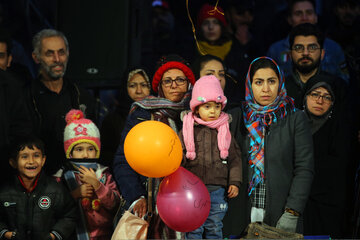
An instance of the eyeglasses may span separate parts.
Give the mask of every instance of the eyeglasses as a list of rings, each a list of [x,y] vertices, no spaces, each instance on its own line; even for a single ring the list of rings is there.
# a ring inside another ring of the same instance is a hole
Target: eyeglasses
[[[303,53],[305,50],[305,46],[301,44],[297,44],[291,49],[297,52],[298,53]],[[319,49],[320,49],[322,48],[315,44],[309,44],[311,45],[307,45],[307,48],[308,52],[312,53]]]
[[[178,77],[175,80],[171,79],[165,79],[161,80],[161,82],[162,86],[167,87],[173,86],[172,85],[174,81],[178,87],[179,86],[183,85],[187,82],[187,78],[183,77]]]
[[[329,95],[322,95],[318,93],[314,92],[313,92],[309,94],[310,98],[314,101],[318,101],[321,97],[322,99],[324,102],[324,103],[328,104],[332,103],[332,97]]]

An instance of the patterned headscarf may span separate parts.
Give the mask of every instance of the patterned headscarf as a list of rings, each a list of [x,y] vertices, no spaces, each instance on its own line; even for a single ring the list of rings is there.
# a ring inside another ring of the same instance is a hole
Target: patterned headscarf
[[[244,107],[244,117],[245,125],[249,132],[250,141],[249,160],[249,164],[253,170],[253,174],[248,190],[249,196],[259,183],[264,183],[265,174],[264,173],[264,138],[266,129],[273,123],[277,122],[278,118],[282,119],[286,117],[288,111],[295,111],[294,103],[293,99],[288,96],[285,87],[285,80],[279,67],[274,60],[268,57],[260,57],[253,60],[249,67],[246,82],[246,87]],[[278,95],[274,101],[274,102],[266,106],[262,106],[256,103],[253,93],[250,76],[252,65],[260,59],[267,59],[273,62],[278,69],[279,83]]]

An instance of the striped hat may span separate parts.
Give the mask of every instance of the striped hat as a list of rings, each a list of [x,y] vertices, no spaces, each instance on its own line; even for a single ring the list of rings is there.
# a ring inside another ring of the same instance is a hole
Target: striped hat
[[[65,153],[67,158],[71,158],[70,157],[71,152],[75,145],[82,143],[88,143],[94,146],[97,150],[96,154],[96,158],[100,158],[100,149],[101,145],[100,140],[100,135],[99,131],[97,127],[91,120],[84,118],[84,115],[82,111],[74,109],[71,109],[66,115],[65,119],[67,123],[64,132],[64,147]]]

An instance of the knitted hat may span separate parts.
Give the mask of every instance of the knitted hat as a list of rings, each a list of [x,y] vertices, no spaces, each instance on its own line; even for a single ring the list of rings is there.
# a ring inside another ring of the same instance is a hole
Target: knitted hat
[[[208,4],[204,4],[201,8],[198,14],[197,19],[197,26],[199,27],[201,26],[203,21],[208,18],[215,18],[219,20],[224,26],[227,26],[227,24],[226,20],[224,16],[224,12],[222,8],[218,6],[216,7]]]
[[[163,74],[168,70],[171,69],[177,69],[181,70],[192,85],[194,85],[195,81],[195,79],[194,75],[192,71],[189,67],[189,63],[187,63],[184,59],[177,55],[169,55],[161,57],[161,58],[158,63],[157,69],[153,77],[152,86],[153,90],[158,93],[159,85],[159,84],[162,79]]]
[[[82,111],[74,109],[71,109],[66,115],[65,119],[67,123],[64,132],[64,147],[65,153],[67,158],[70,158],[70,154],[74,146],[80,143],[88,143],[93,145],[97,150],[96,154],[96,158],[99,158],[100,154],[100,149],[101,145],[100,140],[100,134],[98,129],[94,123],[91,120],[84,118],[84,115]]]
[[[221,103],[222,104],[222,108],[223,110],[227,102],[227,98],[225,96],[221,87],[220,82],[215,76],[211,75],[206,75],[197,80],[193,88],[192,93],[192,98],[190,102],[190,107],[193,112],[194,112],[196,107],[207,102],[213,101],[217,103]]]

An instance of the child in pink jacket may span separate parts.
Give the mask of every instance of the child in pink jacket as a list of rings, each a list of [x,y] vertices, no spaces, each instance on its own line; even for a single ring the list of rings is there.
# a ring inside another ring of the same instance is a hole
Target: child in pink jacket
[[[71,192],[72,196],[79,201],[80,208],[82,215],[81,221],[78,222],[77,231],[77,239],[106,240],[110,239],[113,231],[113,220],[122,198],[110,173],[108,168],[98,163],[100,152],[100,136],[99,131],[95,124],[90,120],[85,118],[83,114],[80,110],[71,110],[66,116],[67,125],[64,132],[64,148],[68,161],[62,175]]]

